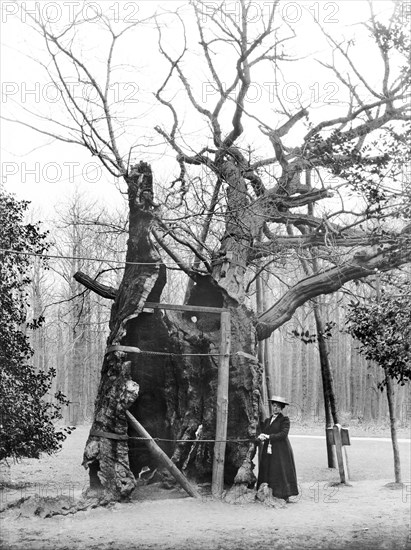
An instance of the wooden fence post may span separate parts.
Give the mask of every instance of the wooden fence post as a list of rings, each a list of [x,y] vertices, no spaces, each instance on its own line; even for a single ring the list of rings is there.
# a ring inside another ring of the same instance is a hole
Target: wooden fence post
[[[227,429],[228,403],[229,372],[229,368],[231,341],[231,321],[229,312],[221,312],[221,333],[220,358],[218,372],[217,403],[216,428],[216,441],[214,447],[214,451],[212,481],[212,495],[216,497],[221,497],[224,487],[224,469]]]

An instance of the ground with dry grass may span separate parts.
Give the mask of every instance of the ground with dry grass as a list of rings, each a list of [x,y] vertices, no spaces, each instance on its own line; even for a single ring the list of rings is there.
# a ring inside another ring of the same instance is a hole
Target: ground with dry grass
[[[388,431],[359,429],[351,430],[352,445],[348,450],[350,473],[350,486],[338,485],[338,472],[325,467],[325,443],[320,430],[296,425],[290,439],[294,450],[301,495],[283,508],[269,508],[261,504],[232,505],[211,499],[208,486],[200,488],[204,497],[199,500],[190,498],[180,489],[165,490],[158,485],[139,486],[131,502],[121,503],[67,515],[44,518],[34,514],[36,509],[30,498],[28,506],[7,510],[0,515],[2,548],[36,550],[61,549],[177,549],[230,550],[278,548],[391,549],[410,547],[410,512],[411,494],[410,471],[410,443],[402,439],[400,444],[404,484],[402,488],[387,486],[393,479],[392,451]],[[80,465],[83,447],[88,433],[88,427],[79,427],[68,439],[59,455],[33,460],[25,460],[2,470],[1,504],[3,508],[21,498],[37,495],[41,497],[65,497],[69,503],[77,500],[88,483],[87,474]],[[400,437],[408,433],[405,429]]]

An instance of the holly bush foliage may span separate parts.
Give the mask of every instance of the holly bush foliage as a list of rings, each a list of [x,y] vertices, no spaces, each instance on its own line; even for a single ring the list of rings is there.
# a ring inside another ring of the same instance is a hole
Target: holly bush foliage
[[[393,279],[387,277],[379,299],[365,300],[350,304],[348,319],[348,332],[360,342],[360,351],[369,360],[374,361],[382,367],[388,376],[402,385],[411,378],[411,283],[406,277]],[[381,389],[385,386],[384,381],[379,384]]]
[[[56,370],[52,369],[47,372],[36,372],[30,362],[33,352],[26,331],[38,328],[45,319],[40,318],[26,324],[26,315],[28,303],[27,287],[30,283],[33,260],[32,256],[7,252],[3,250],[41,254],[47,250],[46,234],[41,232],[38,225],[24,223],[24,216],[29,203],[25,201],[18,201],[0,187],[0,376],[0,459],[25,457],[37,459],[42,451],[50,454],[58,450],[66,436],[66,430],[59,431],[55,429],[53,422],[61,417],[61,406],[68,403],[64,395],[59,392],[55,395],[55,404],[48,402],[44,398],[50,387]]]

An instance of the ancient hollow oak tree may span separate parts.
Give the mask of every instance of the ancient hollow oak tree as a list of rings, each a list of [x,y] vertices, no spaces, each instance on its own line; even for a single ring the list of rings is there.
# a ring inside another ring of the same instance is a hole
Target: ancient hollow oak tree
[[[144,311],[145,302],[161,302],[170,263],[187,275],[186,304],[228,308],[232,321],[228,423],[228,440],[253,439],[260,414],[262,373],[260,364],[237,351],[256,357],[257,344],[290,319],[297,307],[316,296],[338,290],[345,282],[392,269],[411,260],[404,206],[409,208],[409,197],[400,180],[401,162],[406,162],[410,112],[406,97],[410,71],[407,60],[408,38],[402,27],[400,3],[395,5],[390,19],[380,20],[371,7],[368,21],[356,28],[373,60],[373,70],[359,60],[355,41],[327,27],[310,21],[326,55],[317,61],[298,58],[301,27],[283,20],[280,2],[273,2],[258,20],[250,16],[254,3],[240,0],[234,13],[223,4],[196,2],[121,29],[108,18],[100,17],[100,27],[106,34],[106,70],[97,72],[76,47],[76,35],[84,29],[75,23],[58,32],[39,19],[32,23],[44,39],[50,62],[44,66],[60,91],[71,117],[70,123],[58,121],[58,131],[47,130],[48,119],[40,130],[65,142],[81,144],[99,159],[108,171],[125,182],[129,208],[129,234],[123,281],[118,289],[109,287],[96,280],[94,274],[77,274],[77,278],[93,291],[113,300],[107,351],[104,360],[93,425],[84,454],[84,464],[89,466],[93,485],[101,485],[115,499],[130,493],[143,466],[155,467],[142,441],[121,437],[134,434],[128,429],[124,411],[127,407],[153,436],[169,440],[161,445],[180,469],[197,480],[210,479],[213,444],[200,442],[214,437],[219,328],[219,316],[203,312],[194,316],[180,312]],[[115,49],[138,26],[156,33],[156,45],[146,38],[145,48],[133,48],[134,55],[143,56],[150,46],[161,55],[152,134],[133,124],[134,142],[127,140],[127,116],[117,116],[118,105],[109,103],[114,66],[122,62]],[[291,74],[297,82],[299,67],[315,62],[322,81],[336,84],[339,102],[318,107],[311,95],[289,104],[280,85]],[[227,444],[225,476],[228,483],[250,483],[253,479],[251,460],[253,443],[245,441]],[[275,273],[286,265],[290,274],[283,294],[272,298],[271,307],[257,313],[252,307],[256,281],[261,272]],[[176,174],[165,177],[150,152],[155,144],[176,159]],[[94,89],[93,101],[81,98],[65,83],[70,73]],[[315,256],[318,268],[313,276],[300,275],[295,267],[300,256],[308,262]],[[251,90],[269,81],[267,100],[249,101]],[[97,431],[118,434],[118,440],[92,435]],[[145,353],[119,351],[118,345],[137,347]],[[175,439],[197,442],[172,444]],[[395,231],[388,222],[395,217]]]

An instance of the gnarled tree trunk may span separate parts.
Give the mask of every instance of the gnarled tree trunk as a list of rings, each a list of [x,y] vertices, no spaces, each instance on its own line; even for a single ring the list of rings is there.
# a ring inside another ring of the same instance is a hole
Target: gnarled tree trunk
[[[149,166],[141,163],[128,180],[129,190],[130,222],[127,261],[123,280],[118,290],[99,288],[84,277],[81,281],[94,290],[109,297],[115,294],[111,317],[107,352],[104,359],[93,424],[84,454],[84,465],[90,468],[91,487],[102,485],[112,498],[118,499],[128,495],[135,485],[135,478],[144,466],[154,469],[156,465],[146,446],[127,425],[123,407],[117,407],[116,403],[130,379],[139,384],[139,397],[131,406],[130,411],[153,437],[171,441],[159,441],[159,445],[186,474],[198,481],[211,480],[214,443],[200,441],[215,439],[217,377],[220,336],[220,316],[212,313],[163,312],[157,309],[149,313],[142,310],[146,301],[159,302],[166,281],[165,273],[150,237],[150,228],[153,219],[152,208],[144,202],[144,190],[151,175]],[[259,416],[262,373],[259,363],[237,354],[238,350],[256,356],[255,315],[236,299],[242,292],[242,273],[238,273],[237,263],[224,251],[215,268],[224,284],[220,286],[212,276],[199,276],[188,298],[188,305],[227,308],[231,314],[231,345],[228,418],[228,442],[226,450],[225,481],[231,484],[241,466],[241,476],[235,481],[249,483],[253,480],[251,459],[254,449],[254,439]],[[225,241],[225,249],[233,251],[241,261],[242,248],[227,237]],[[116,351],[115,344],[139,348],[141,353]],[[112,439],[127,434],[133,439]],[[227,287],[236,297],[230,296]]]

